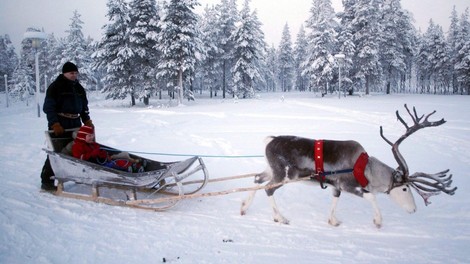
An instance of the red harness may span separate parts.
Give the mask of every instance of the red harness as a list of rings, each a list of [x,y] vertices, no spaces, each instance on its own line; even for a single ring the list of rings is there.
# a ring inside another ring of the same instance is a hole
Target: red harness
[[[368,184],[368,180],[365,176],[364,172],[368,161],[369,156],[366,152],[362,152],[356,161],[353,170],[353,175],[355,176],[356,180],[363,188],[367,186]]]
[[[316,140],[314,143],[314,154],[315,172],[318,176],[321,182],[325,181],[325,176],[331,174],[340,173],[344,173],[344,170],[337,172],[325,172],[324,169],[323,140]],[[364,174],[364,171],[367,165],[369,156],[366,152],[362,152],[356,161],[353,170],[347,170],[348,172],[352,171],[354,176],[356,180],[363,188],[368,185],[368,181]]]
[[[324,173],[324,169],[323,152],[323,140],[316,140],[314,143],[314,155],[315,169],[315,173],[322,176],[323,180],[324,179],[324,175],[322,175]]]

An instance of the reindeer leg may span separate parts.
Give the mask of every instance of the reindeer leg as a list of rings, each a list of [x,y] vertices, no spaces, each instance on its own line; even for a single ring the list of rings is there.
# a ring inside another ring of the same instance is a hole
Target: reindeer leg
[[[281,214],[274,199],[273,195],[268,195],[270,202],[273,209],[273,217],[275,222],[278,222],[284,224],[289,224],[289,220],[287,219],[283,216]]]
[[[270,167],[269,166],[266,170],[259,174],[255,175],[255,177],[254,181],[257,185],[258,186],[265,182],[270,180],[272,179],[272,175]],[[257,190],[255,190],[251,192],[245,200],[244,199],[241,206],[240,213],[241,215],[245,215],[247,210],[251,205],[252,203]]]
[[[258,190],[253,190],[255,191],[250,192],[248,196],[245,200],[244,199],[241,206],[240,213],[241,215],[245,215],[246,213],[246,212],[251,205],[253,201],[255,195],[257,191]]]
[[[328,223],[333,226],[338,226],[342,223],[336,219],[335,214],[337,203],[338,202],[341,191],[335,188],[333,190],[333,199],[330,211],[330,216],[328,220]]]
[[[370,201],[375,212],[375,215],[373,221],[377,228],[381,228],[382,224],[382,216],[377,203],[375,195],[371,193],[364,193],[363,196],[366,200]]]

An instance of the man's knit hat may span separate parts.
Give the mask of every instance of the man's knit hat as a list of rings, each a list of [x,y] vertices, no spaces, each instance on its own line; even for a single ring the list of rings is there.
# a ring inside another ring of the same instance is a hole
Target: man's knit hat
[[[76,138],[76,140],[86,141],[86,136],[92,134],[94,134],[94,130],[93,127],[87,126],[85,125],[79,128]]]
[[[78,72],[78,68],[77,67],[74,63],[70,62],[66,62],[63,66],[62,69],[62,73],[73,72]]]

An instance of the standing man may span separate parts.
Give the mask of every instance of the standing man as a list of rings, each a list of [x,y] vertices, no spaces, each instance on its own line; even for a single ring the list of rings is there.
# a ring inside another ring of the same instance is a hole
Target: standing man
[[[50,86],[48,87],[43,107],[43,111],[46,113],[48,122],[48,129],[54,131],[54,136],[60,136],[68,129],[79,128],[83,123],[88,126],[94,127],[89,115],[88,102],[85,90],[82,85],[78,82],[78,69],[76,65],[71,62],[66,62],[62,68],[62,72]],[[47,157],[41,173],[41,189],[48,191],[55,191],[56,187],[52,178],[54,174],[50,164],[49,157]]]

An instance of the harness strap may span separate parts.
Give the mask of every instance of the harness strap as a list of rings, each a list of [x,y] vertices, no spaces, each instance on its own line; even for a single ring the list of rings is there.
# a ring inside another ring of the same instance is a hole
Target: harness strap
[[[342,169],[344,170],[339,170],[333,171],[323,172],[324,177],[325,176],[338,174],[349,173],[353,172],[353,169]]]
[[[366,152],[362,152],[364,153],[361,153],[357,160],[356,160],[353,171],[353,174],[357,181],[363,188],[367,186],[368,185],[368,181],[366,177],[365,176],[364,171],[368,162],[368,158],[369,158],[368,154]]]
[[[316,140],[314,143],[314,153],[315,171],[316,177],[315,177],[320,183],[320,185],[322,189],[326,189],[327,188],[324,184],[325,179],[326,179],[324,171],[323,149],[323,140]]]
[[[316,140],[314,143],[314,156],[315,168],[315,172],[316,174],[321,176],[324,180],[324,169],[323,150],[323,140]]]
[[[328,175],[340,174],[345,173],[349,173],[353,172],[353,174],[356,180],[363,188],[367,186],[369,182],[365,176],[364,171],[367,165],[369,157],[366,152],[361,153],[354,165],[353,169],[346,169],[334,171],[330,171],[326,172],[324,170],[323,142],[323,140],[314,140],[314,154],[315,172],[315,176],[311,178],[319,180],[321,185],[323,189],[327,187],[323,187],[323,183]]]

